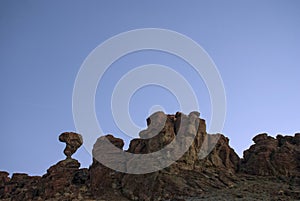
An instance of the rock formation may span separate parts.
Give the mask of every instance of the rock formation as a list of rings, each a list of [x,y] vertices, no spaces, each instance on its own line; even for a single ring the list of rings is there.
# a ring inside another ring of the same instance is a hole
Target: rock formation
[[[269,136],[265,133],[257,135],[253,139],[255,144],[251,146],[248,150],[244,151],[244,157],[242,161],[241,167],[241,171],[250,174],[255,175],[270,176],[293,176],[300,177],[300,135],[299,133],[294,136],[285,136],[279,135],[275,138]]]
[[[82,145],[82,139],[80,135],[72,132],[66,132],[59,135],[59,140],[67,143],[64,152],[67,158],[50,167],[47,171],[47,173],[41,177],[37,176],[29,176],[26,174],[14,173],[10,179],[7,172],[0,172],[0,199],[17,200],[66,200],[74,200],[80,198],[85,199],[90,197],[89,193],[87,189],[87,184],[89,177],[88,169],[79,169],[80,163],[76,160],[71,158],[71,155]]]
[[[67,158],[71,158],[71,157],[83,143],[82,136],[79,134],[72,132],[64,132],[59,136],[59,140],[66,143],[66,147],[64,151],[64,155],[65,154]]]
[[[127,152],[138,154],[143,154],[152,153],[160,150],[171,143],[176,137],[176,141],[180,131],[184,133],[187,138],[191,138],[192,142],[186,153],[170,166],[162,170],[147,174],[139,175],[125,174],[110,169],[104,166],[95,159],[90,169],[91,181],[91,189],[95,196],[106,193],[108,189],[112,189],[115,194],[120,192],[125,196],[131,200],[146,200],[171,199],[177,196],[195,195],[200,194],[206,191],[210,188],[223,188],[232,185],[237,178],[234,173],[238,170],[240,161],[238,156],[228,144],[229,140],[222,135],[217,136],[219,140],[209,156],[199,160],[199,153],[206,137],[210,138],[206,132],[206,125],[204,120],[199,118],[199,113],[194,112],[187,115],[178,112],[176,115],[166,115],[160,111],[150,116],[147,120],[148,128],[140,133],[141,138],[132,140]],[[105,146],[103,136],[97,140],[94,146],[93,153],[94,158],[97,158],[97,153],[102,153]],[[124,144],[121,139],[115,138],[109,134],[106,138],[117,147],[121,150]],[[133,167],[140,168],[140,164],[135,164],[128,160],[124,160],[124,164],[118,164],[129,168]],[[188,139],[180,140],[180,147],[184,147],[189,143]],[[169,152],[174,153],[177,147],[170,147]],[[154,166],[158,164],[150,164]]]
[[[4,186],[0,187],[0,192],[2,191],[3,193],[2,195],[0,194],[0,198],[12,198],[12,200],[33,200],[36,196],[38,193],[38,189],[37,191],[39,179],[42,177],[36,176],[28,176],[27,174],[21,173],[14,173],[11,179],[8,178],[4,184]]]
[[[93,147],[93,162],[89,169],[80,167],[80,163],[71,157],[82,144],[82,136],[72,132],[61,133],[59,140],[66,143],[65,154],[67,158],[50,167],[42,177],[18,173],[14,173],[10,179],[8,172],[0,171],[0,200],[8,201],[29,200],[91,200],[116,200],[120,201],[137,200],[145,201],[168,200],[233,200],[242,198],[246,200],[300,200],[300,133],[294,136],[283,136],[279,135],[275,138],[271,137],[266,134],[260,134],[253,138],[254,144],[244,152],[244,158],[240,159],[233,149],[229,145],[229,139],[221,134],[207,134],[205,120],[201,119],[198,112],[193,112],[188,115],[179,112],[174,115],[167,115],[161,112],[156,112],[147,119],[147,128],[139,133],[140,138],[131,140],[128,150],[123,150],[124,141],[111,135],[99,137]],[[166,150],[148,166],[160,168],[160,163],[164,160],[177,159],[171,165],[162,169],[144,174],[127,174],[125,170],[133,172],[146,167],[129,157],[132,153],[142,158],[150,154],[154,154],[161,150]],[[106,167],[101,161],[113,166],[122,172]],[[184,149],[183,155],[178,153]]]

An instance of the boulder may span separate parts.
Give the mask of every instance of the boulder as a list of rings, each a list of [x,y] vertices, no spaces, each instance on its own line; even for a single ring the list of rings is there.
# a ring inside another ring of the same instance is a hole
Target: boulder
[[[59,140],[66,143],[66,148],[64,149],[64,153],[69,160],[71,157],[83,143],[82,136],[79,134],[72,132],[64,132],[59,136]]]

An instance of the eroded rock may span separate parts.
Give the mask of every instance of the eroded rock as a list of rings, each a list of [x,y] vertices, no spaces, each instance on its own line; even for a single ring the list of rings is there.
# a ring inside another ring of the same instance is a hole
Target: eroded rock
[[[118,172],[110,169],[101,164],[95,158],[96,154],[108,149],[107,145],[108,141],[120,149],[110,149],[108,156],[102,156],[101,160],[105,159],[114,161],[125,169],[134,168],[140,169],[144,165],[138,164],[134,161],[121,159],[122,163],[118,163],[118,158],[114,157],[115,153],[119,158],[123,147],[123,141],[111,135],[100,137],[95,144],[93,150],[94,161],[90,168],[91,180],[91,187],[95,196],[105,193],[110,189],[109,192],[115,194],[119,193],[131,200],[149,200],[172,199],[178,196],[201,194],[211,188],[220,188],[232,185],[237,178],[234,175],[239,166],[239,158],[232,148],[230,148],[228,139],[222,135],[215,135],[218,137],[212,138],[206,131],[206,125],[204,120],[199,118],[199,112],[193,112],[188,115],[179,112],[174,115],[167,115],[161,112],[156,112],[147,119],[148,128],[140,132],[141,138],[132,140],[126,152],[143,155],[144,154],[157,152],[163,149],[168,149],[163,153],[175,156],[178,150],[185,150],[178,160],[168,167],[162,170],[146,174],[127,174]],[[199,152],[205,150],[202,148],[205,138],[207,143],[213,144],[213,138],[216,145],[211,154],[203,158],[199,159]],[[158,166],[160,163],[154,163],[150,166]],[[177,146],[171,143],[177,141]],[[209,176],[210,182],[206,183]]]
[[[18,173],[13,174],[11,180],[6,172],[0,172],[0,200],[111,200],[118,200],[122,201],[135,200],[147,201],[166,200],[187,200],[197,197],[200,201],[209,197],[198,197],[207,193],[211,195],[218,191],[222,193],[233,194],[228,200],[239,198],[250,200],[258,198],[260,194],[264,194],[266,199],[275,197],[281,200],[299,200],[300,160],[300,133],[290,136],[277,135],[276,139],[264,133],[253,138],[255,144],[245,151],[242,162],[236,153],[229,145],[229,139],[221,134],[207,134],[205,120],[201,119],[198,112],[192,112],[188,115],[178,112],[174,115],[168,115],[157,111],[146,120],[148,127],[139,133],[141,138],[133,139],[130,143],[128,150],[123,150],[124,141],[111,135],[99,137],[93,147],[93,162],[89,169],[85,168],[80,169],[80,163],[71,157],[82,144],[82,137],[77,133],[67,132],[60,135],[59,140],[66,143],[65,154],[67,158],[50,167],[42,177]],[[171,165],[158,171],[146,174],[127,174],[121,172],[128,170],[140,170],[142,166],[139,160],[132,160],[127,155],[131,153],[137,154],[141,158],[150,153],[155,153],[161,150],[165,150],[160,158],[147,165],[158,168],[162,159],[176,158],[175,162]],[[263,189],[273,184],[279,184],[271,187],[267,192]],[[109,168],[111,165],[122,171],[120,172]],[[181,150],[185,150],[178,158],[175,157]],[[250,197],[254,192],[258,195]],[[271,181],[267,178],[272,178],[276,181]],[[223,198],[221,193],[218,200]],[[270,175],[274,177],[261,177]],[[249,194],[244,194],[245,190]]]
[[[121,195],[120,187],[123,174],[107,167],[101,163],[107,164],[111,164],[120,167],[120,169],[124,169],[126,165],[124,162],[124,158],[119,158],[123,156],[119,155],[123,150],[124,143],[122,139],[113,137],[112,135],[106,135],[98,138],[93,148],[93,162],[89,170],[90,176],[90,185],[93,195],[97,196],[110,195],[110,194]],[[115,149],[111,149],[110,146],[114,146]]]
[[[268,136],[264,133],[265,134],[260,134],[254,137],[253,140],[256,143],[249,148],[249,149],[244,151],[244,157],[241,166],[241,170],[246,173],[255,175],[272,176],[300,176],[300,150],[299,141],[300,135],[295,133],[295,136],[285,136],[279,135],[275,138]]]
[[[82,136],[79,134],[72,132],[64,132],[59,136],[59,140],[66,143],[66,146],[64,150],[64,153],[69,160],[71,157],[83,143]]]

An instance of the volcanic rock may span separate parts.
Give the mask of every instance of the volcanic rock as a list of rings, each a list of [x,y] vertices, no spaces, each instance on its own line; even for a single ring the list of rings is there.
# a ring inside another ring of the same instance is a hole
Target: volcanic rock
[[[88,189],[89,184],[89,173],[87,168],[79,169],[80,163],[76,160],[69,157],[73,154],[82,143],[80,135],[73,133],[64,133],[58,138],[62,141],[66,142],[67,146],[64,153],[67,155],[67,159],[60,161],[48,169],[46,174],[41,177],[39,176],[32,176],[22,173],[14,173],[10,179],[7,172],[0,172],[0,199],[19,200],[74,200],[80,198],[83,200],[93,198]]]
[[[182,155],[170,166],[164,169],[154,172],[146,174],[135,174],[121,173],[106,167],[100,163],[95,159],[100,154],[107,149],[106,144],[110,142],[120,149],[110,152],[107,160],[115,160],[121,166],[125,166],[124,170],[131,168],[141,169],[144,164],[137,164],[133,161],[114,157],[114,153],[120,157],[124,143],[121,139],[115,138],[111,135],[100,137],[95,144],[93,150],[94,161],[90,169],[92,193],[96,196],[106,193],[109,188],[111,193],[117,194],[119,193],[131,200],[157,200],[172,199],[177,196],[194,195],[200,194],[212,188],[220,188],[232,185],[237,179],[235,173],[239,167],[239,158],[232,148],[230,148],[228,139],[222,135],[210,135],[206,133],[206,125],[204,120],[199,118],[199,113],[193,112],[188,115],[179,112],[174,115],[167,115],[161,112],[156,112],[147,119],[148,128],[140,132],[141,138],[132,140],[126,152],[143,155],[149,153],[154,153],[169,146],[165,154],[169,154],[176,158],[178,150],[185,150]],[[206,153],[206,148],[211,146],[215,145],[210,155],[206,155],[199,160],[199,151]],[[159,167],[158,163],[148,164]],[[177,145],[172,145],[173,141],[177,141]],[[202,147],[204,142],[207,143]]]
[[[51,198],[55,196],[56,194],[63,195],[66,193],[73,194],[77,194],[78,189],[77,189],[73,186],[72,186],[75,175],[79,172],[80,163],[77,160],[73,159],[67,159],[62,161],[61,161],[56,164],[52,166],[47,170],[47,174],[43,175],[42,179],[40,182],[40,184],[42,188],[40,189],[45,198]]]
[[[67,158],[50,167],[44,176],[32,176],[22,173],[14,173],[10,179],[8,173],[0,171],[0,200],[6,201],[33,200],[63,201],[68,200],[88,200],[92,201],[101,200],[123,201],[136,200],[146,201],[169,200],[234,200],[238,199],[247,200],[300,200],[300,149],[300,133],[293,136],[286,136],[278,135],[275,139],[265,133],[257,135],[253,139],[255,144],[245,151],[242,161],[229,145],[229,139],[221,134],[207,134],[205,120],[201,119],[199,112],[192,112],[188,115],[178,112],[174,115],[168,115],[158,111],[146,119],[148,127],[139,133],[140,137],[131,141],[128,150],[123,150],[124,141],[110,134],[98,138],[93,148],[93,162],[89,169],[80,167],[80,163],[71,157],[82,144],[82,138],[79,134],[67,132],[60,135],[59,140],[66,143],[65,154]],[[162,166],[165,161],[171,161],[170,165]],[[141,171],[148,172],[141,175]],[[132,159],[131,155],[138,156]]]
[[[125,164],[121,163],[116,154],[122,151],[124,144],[123,140],[119,138],[116,138],[111,135],[106,135],[98,138],[94,146],[93,151],[93,163],[89,169],[90,175],[91,180],[90,181],[92,191],[95,196],[99,196],[107,194],[121,194],[118,190],[120,187],[121,178],[123,174],[109,168],[105,166],[96,159],[94,159],[102,156],[103,160],[109,163],[115,164],[119,166],[125,166]],[[110,148],[108,147],[110,143],[114,146],[120,150],[115,153],[114,150],[110,150],[109,156],[100,154],[107,151]]]
[[[65,156],[66,154],[67,159],[70,159],[71,157],[77,150],[82,144],[83,143],[82,136],[79,134],[72,132],[64,132],[59,136],[59,140],[66,143],[66,147],[64,151]]]
[[[4,186],[0,192],[0,198],[8,198],[10,197],[14,199],[12,200],[31,200],[35,197],[37,192],[36,189],[37,184],[40,178],[39,176],[28,176],[27,174],[23,173],[14,173],[11,179],[7,178],[5,179]]]
[[[244,151],[244,157],[242,161],[241,167],[241,171],[250,174],[254,175],[273,176],[295,176],[300,177],[300,134],[295,134],[295,136],[285,136],[279,135],[275,138],[271,137],[264,133],[265,134],[260,134],[254,137],[253,140],[255,144],[251,146],[248,150]]]
[[[7,190],[5,186],[9,181],[11,179],[7,176],[9,176],[9,173],[4,171],[0,171],[0,196],[3,195],[5,195],[3,194],[8,192],[6,192]]]
[[[2,186],[10,180],[9,176],[8,178],[9,174],[9,173],[4,171],[0,171],[0,186]]]
[[[89,175],[88,169],[84,168],[80,170],[80,163],[76,160],[71,158],[72,154],[76,152],[76,151],[83,143],[81,135],[73,132],[66,132],[59,135],[59,140],[66,143],[66,147],[64,152],[67,157],[65,160],[60,161],[56,164],[50,167],[45,175],[43,175],[38,184],[38,191],[40,196],[44,199],[53,199],[58,200],[62,198],[65,200],[73,200],[79,198],[89,197],[90,194],[88,189]]]

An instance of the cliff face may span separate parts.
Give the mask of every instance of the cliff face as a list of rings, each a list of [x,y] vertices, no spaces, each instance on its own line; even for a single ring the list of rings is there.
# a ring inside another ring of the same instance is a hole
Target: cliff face
[[[15,173],[10,179],[7,172],[0,172],[0,200],[110,200],[171,200],[195,197],[203,196],[220,192],[222,198],[222,194],[235,195],[234,191],[249,193],[253,196],[256,192],[261,194],[259,184],[270,182],[263,179],[259,176],[272,176],[288,178],[282,183],[291,185],[276,187],[280,182],[276,181],[269,189],[270,193],[278,190],[279,194],[272,194],[272,196],[284,196],[284,200],[300,198],[300,193],[296,194],[300,187],[300,164],[299,151],[300,133],[293,136],[277,136],[276,139],[263,134],[257,136],[252,140],[256,143],[244,152],[244,158],[240,159],[233,149],[229,145],[229,139],[220,134],[211,135],[206,132],[205,120],[201,119],[198,112],[193,112],[187,115],[178,112],[174,115],[167,115],[161,112],[156,112],[147,119],[148,128],[140,132],[140,138],[132,140],[128,149],[123,151],[124,141],[111,135],[101,136],[94,145],[93,152],[93,162],[89,169],[85,168],[80,169],[80,163],[71,157],[82,143],[81,135],[74,133],[64,133],[60,135],[59,140],[66,143],[66,159],[59,162],[48,169],[46,174],[41,177],[33,177],[26,174]],[[158,170],[143,174],[123,173],[127,171],[131,172],[140,171],[142,167],[147,169],[147,165]],[[164,168],[160,168],[163,162],[178,157],[175,162]],[[98,161],[103,161],[111,166],[123,172],[110,169]],[[148,160],[143,160],[148,165],[142,164],[143,158],[151,153],[155,154]],[[154,155],[159,151],[167,147],[163,155]],[[137,159],[130,157],[130,153],[139,154]],[[108,149],[111,142],[116,149]],[[249,186],[256,178],[260,181]],[[181,150],[185,150],[183,155],[177,154]],[[234,199],[237,197],[229,197],[226,199]],[[209,196],[204,199],[209,201]]]

